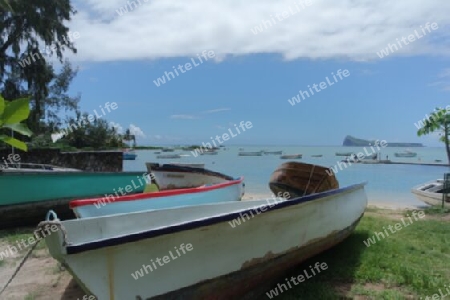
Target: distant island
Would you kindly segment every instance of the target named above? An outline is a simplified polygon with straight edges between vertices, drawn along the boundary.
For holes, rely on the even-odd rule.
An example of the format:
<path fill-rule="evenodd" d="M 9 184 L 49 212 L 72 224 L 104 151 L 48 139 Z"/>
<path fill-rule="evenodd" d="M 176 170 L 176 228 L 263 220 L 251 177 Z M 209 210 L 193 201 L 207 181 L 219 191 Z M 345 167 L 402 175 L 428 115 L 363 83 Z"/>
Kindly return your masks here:
<path fill-rule="evenodd" d="M 367 146 L 374 145 L 374 141 L 366 140 L 353 137 L 349 135 L 347 135 L 344 140 L 343 142 L 343 146 Z M 388 142 L 386 147 L 423 147 L 425 146 L 421 143 L 396 143 Z"/>

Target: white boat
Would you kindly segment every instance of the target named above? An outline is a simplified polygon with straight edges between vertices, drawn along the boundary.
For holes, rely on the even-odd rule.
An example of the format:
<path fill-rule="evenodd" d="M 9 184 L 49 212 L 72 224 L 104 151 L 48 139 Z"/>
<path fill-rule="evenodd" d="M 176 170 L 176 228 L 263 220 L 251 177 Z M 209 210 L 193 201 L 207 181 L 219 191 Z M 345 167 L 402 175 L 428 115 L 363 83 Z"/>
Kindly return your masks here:
<path fill-rule="evenodd" d="M 201 155 L 217 155 L 218 153 L 218 151 L 205 151 L 201 153 L 199 154 Z"/>
<path fill-rule="evenodd" d="M 244 294 L 264 286 L 273 279 L 284 275 L 286 270 L 339 243 L 351 234 L 365 212 L 367 201 L 363 183 L 294 199 L 274 202 L 267 199 L 202 205 L 64 221 L 53 220 L 51 213 L 48 220 L 40 223 L 39 228 L 43 230 L 54 224 L 59 230 L 44 238 L 52 256 L 64 265 L 87 294 L 95 295 L 99 300 L 118 299 L 241 299 Z"/>
<path fill-rule="evenodd" d="M 181 155 L 177 154 L 161 154 L 156 156 L 157 159 L 174 159 L 181 158 Z"/>
<path fill-rule="evenodd" d="M 282 155 L 283 151 L 261 151 L 266 155 Z"/>
<path fill-rule="evenodd" d="M 238 153 L 238 156 L 262 156 L 263 154 L 263 152 L 262 151 L 256 152 L 242 152 L 242 151 Z"/>
<path fill-rule="evenodd" d="M 21 172 L 19 173 L 28 172 L 35 172 L 33 173 L 40 172 L 80 172 L 83 170 L 72 168 L 68 168 L 56 166 L 48 164 L 25 163 L 19 163 L 1 165 L 0 172 Z"/>
<path fill-rule="evenodd" d="M 413 152 L 409 150 L 405 150 L 404 152 L 395 152 L 394 155 L 396 157 L 416 157 L 417 155 L 417 153 L 415 152 Z"/>
<path fill-rule="evenodd" d="M 423 202 L 432 206 L 442 206 L 442 202 L 444 185 L 444 180 L 440 179 L 432 181 L 416 186 L 412 189 L 412 193 L 415 194 L 418 199 Z M 444 202 L 444 207 L 450 208 L 450 191 L 447 191 L 447 202 Z"/>
<path fill-rule="evenodd" d="M 216 184 L 231 180 L 235 180 L 235 178 L 216 172 L 202 168 L 169 164 L 163 164 L 148 162 L 146 164 L 147 170 L 153 177 L 161 190 L 199 187 L 199 186 Z"/>
<path fill-rule="evenodd" d="M 78 218 L 83 218 L 104 216 L 108 215 L 150 210 L 164 209 L 172 207 L 176 207 L 234 201 L 240 201 L 244 194 L 244 188 L 243 177 L 235 178 L 216 172 L 211 171 L 203 168 L 195 168 L 172 165 L 161 165 L 149 163 L 149 168 L 151 165 L 151 174 L 144 180 L 149 184 L 154 182 L 156 188 L 154 191 L 128 195 L 108 194 L 103 197 L 99 197 L 87 199 L 73 200 L 68 204 Z M 138 186 L 133 180 L 125 189 L 132 190 L 133 186 Z"/>

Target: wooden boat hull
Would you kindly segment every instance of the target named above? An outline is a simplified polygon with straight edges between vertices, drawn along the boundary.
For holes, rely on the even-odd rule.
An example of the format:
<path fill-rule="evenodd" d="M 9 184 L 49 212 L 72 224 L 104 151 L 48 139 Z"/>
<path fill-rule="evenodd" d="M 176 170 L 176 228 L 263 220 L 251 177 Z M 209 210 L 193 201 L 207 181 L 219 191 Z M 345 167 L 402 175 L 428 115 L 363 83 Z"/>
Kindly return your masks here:
<path fill-rule="evenodd" d="M 266 284 L 277 275 L 281 275 L 289 268 L 337 244 L 350 234 L 362 216 L 367 204 L 363 183 L 349 187 L 276 203 L 263 200 L 244 201 L 214 204 L 121 215 L 56 222 L 43 222 L 41 226 L 55 224 L 63 229 L 45 238 L 50 254 L 65 266 L 87 293 L 95 295 L 99 300 L 116 299 L 239 299 Z M 169 255 L 174 259 L 145 273 L 142 268 L 157 259 Z M 177 256 L 175 251 L 183 245 L 190 244 L 193 250 Z M 233 227 L 229 223 L 238 218 L 243 218 L 244 222 Z M 142 277 L 133 277 L 138 269 L 143 273 Z M 259 213 L 251 217 L 256 208 L 260 208 Z"/>
<path fill-rule="evenodd" d="M 443 186 L 443 180 L 436 180 L 423 184 L 419 185 L 413 188 L 411 192 L 421 201 L 429 205 L 442 207 L 442 200 L 443 194 L 434 191 L 442 190 Z M 447 196 L 448 201 L 443 203 L 445 208 L 450 208 L 450 192 Z"/>
<path fill-rule="evenodd" d="M 2 196 L 0 200 L 0 228 L 30 225 L 35 226 L 45 215 L 49 209 L 53 209 L 63 218 L 73 218 L 74 216 L 68 204 L 71 200 L 79 198 L 98 196 L 106 194 L 113 193 L 113 190 L 131 184 L 132 180 L 139 176 L 143 176 L 143 172 L 42 172 L 4 173 L 0 172 L 0 189 L 2 192 Z M 145 186 L 135 188 L 133 192 L 142 193 Z"/>
<path fill-rule="evenodd" d="M 269 182 L 269 186 L 273 193 L 277 195 L 280 193 L 288 192 L 291 198 L 322 192 L 339 188 L 339 184 L 334 174 L 329 174 L 327 168 L 318 165 L 296 162 L 288 162 L 279 166 L 273 173 Z"/>

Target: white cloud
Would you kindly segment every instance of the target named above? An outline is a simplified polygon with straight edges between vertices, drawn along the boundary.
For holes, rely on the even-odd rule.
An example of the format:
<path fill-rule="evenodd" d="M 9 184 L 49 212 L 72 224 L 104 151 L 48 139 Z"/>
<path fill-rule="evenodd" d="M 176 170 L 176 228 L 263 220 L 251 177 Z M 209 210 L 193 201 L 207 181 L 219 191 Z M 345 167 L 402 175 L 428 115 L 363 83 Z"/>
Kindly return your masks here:
<path fill-rule="evenodd" d="M 249 0 L 245 1 L 227 0 L 158 0 L 148 1 L 140 0 L 141 5 L 121 16 L 115 11 L 121 7 L 137 0 L 124 1 L 120 0 L 78 0 L 75 4 L 78 11 L 70 25 L 71 31 L 78 31 L 81 37 L 74 41 L 78 51 L 74 59 L 82 61 L 107 61 L 149 59 L 155 59 L 167 57 L 193 57 L 205 50 L 214 50 L 216 58 L 259 53 L 279 53 L 286 59 L 311 58 L 342 58 L 360 61 L 378 59 L 376 52 L 386 47 L 388 43 L 395 43 L 396 39 L 410 34 L 428 22 L 436 22 L 440 27 L 427 35 L 390 55 L 448 55 L 450 48 L 448 33 L 450 1 L 436 0 L 388 0 L 366 1 L 343 0 L 339 1 L 319 0 L 311 0 L 312 5 L 281 21 L 276 19 L 276 15 L 286 11 L 301 1 L 283 0 Z M 261 24 L 262 20 L 270 20 L 272 15 L 277 23 L 256 35 L 250 30 Z"/>
<path fill-rule="evenodd" d="M 216 112 L 228 111 L 232 109 L 230 108 L 217 108 L 219 109 L 214 109 L 201 112 L 204 114 L 218 113 Z"/>
<path fill-rule="evenodd" d="M 171 115 L 170 118 L 173 119 L 186 119 L 190 120 L 194 119 L 198 119 L 199 118 L 193 115 Z"/>
<path fill-rule="evenodd" d="M 135 124 L 130 124 L 129 129 L 131 134 L 137 136 L 135 137 L 140 137 L 144 138 L 146 137 L 144 133 L 139 127 L 134 125 Z"/>
<path fill-rule="evenodd" d="M 111 120 L 110 125 L 111 127 L 115 128 L 117 133 L 120 134 L 124 133 L 123 132 L 123 127 L 118 123 L 112 122 Z"/>

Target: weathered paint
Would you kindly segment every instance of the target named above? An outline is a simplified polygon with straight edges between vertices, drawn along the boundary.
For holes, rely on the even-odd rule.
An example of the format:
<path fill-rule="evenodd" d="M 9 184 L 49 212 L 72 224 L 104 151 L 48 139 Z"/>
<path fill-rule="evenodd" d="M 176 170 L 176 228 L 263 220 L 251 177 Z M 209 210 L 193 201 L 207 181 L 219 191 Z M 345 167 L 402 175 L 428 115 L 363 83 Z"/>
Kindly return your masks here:
<path fill-rule="evenodd" d="M 229 225 L 231 218 L 258 205 L 265 205 L 267 200 L 259 200 L 214 204 L 156 211 L 76 220 L 61 222 L 67 232 L 68 247 L 62 247 L 64 239 L 59 235 L 46 236 L 46 240 L 53 257 L 65 262 L 78 281 L 85 283 L 85 288 L 101 300 L 109 298 L 109 282 L 103 275 L 108 273 L 105 255 L 109 248 L 114 247 L 114 296 L 118 299 L 180 299 L 181 295 L 185 299 L 235 299 L 241 295 L 254 294 L 261 288 L 260 283 L 270 284 L 273 279 L 294 265 L 340 242 L 351 233 L 366 208 L 367 200 L 362 184 L 351 187 L 282 202 L 234 228 Z M 191 243 L 195 249 L 136 280 L 130 275 L 156 257 L 162 257 L 181 243 Z"/>

